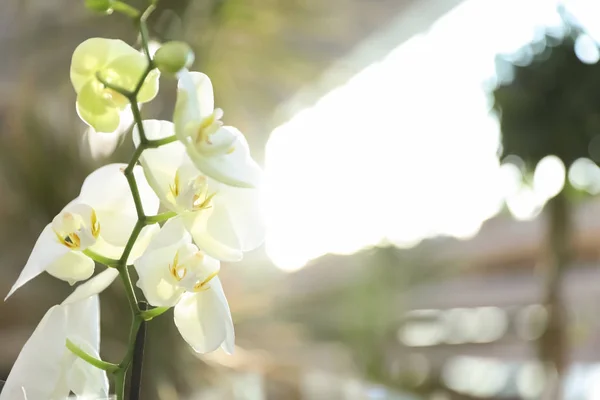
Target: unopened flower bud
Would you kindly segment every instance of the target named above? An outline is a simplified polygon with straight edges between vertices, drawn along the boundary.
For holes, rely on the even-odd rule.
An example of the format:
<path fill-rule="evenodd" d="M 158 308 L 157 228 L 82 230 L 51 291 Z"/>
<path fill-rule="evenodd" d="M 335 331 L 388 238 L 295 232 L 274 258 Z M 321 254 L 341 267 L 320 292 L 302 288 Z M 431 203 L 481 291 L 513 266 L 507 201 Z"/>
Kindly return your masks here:
<path fill-rule="evenodd" d="M 85 4 L 88 9 L 98 12 L 103 13 L 110 14 L 112 11 L 112 6 L 113 0 L 85 0 Z"/>
<path fill-rule="evenodd" d="M 154 63 L 161 72 L 170 75 L 174 75 L 184 68 L 190 67 L 194 60 L 194 54 L 189 45 L 186 43 L 178 41 L 173 41 L 163 44 L 156 52 L 154 58 Z"/>

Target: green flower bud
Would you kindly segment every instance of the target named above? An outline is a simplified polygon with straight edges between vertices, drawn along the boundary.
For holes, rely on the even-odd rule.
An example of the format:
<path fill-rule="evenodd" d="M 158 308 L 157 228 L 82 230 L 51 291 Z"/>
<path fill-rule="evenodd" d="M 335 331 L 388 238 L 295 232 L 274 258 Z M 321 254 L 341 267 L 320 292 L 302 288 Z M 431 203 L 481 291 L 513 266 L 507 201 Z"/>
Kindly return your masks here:
<path fill-rule="evenodd" d="M 174 75 L 184 68 L 190 67 L 194 60 L 194 54 L 189 45 L 186 43 L 178 41 L 173 41 L 163 44 L 156 52 L 153 61 L 158 69 L 163 73 L 171 75 Z"/>
<path fill-rule="evenodd" d="M 89 9 L 97 12 L 109 14 L 112 13 L 112 6 L 113 0 L 85 0 L 85 6 Z"/>

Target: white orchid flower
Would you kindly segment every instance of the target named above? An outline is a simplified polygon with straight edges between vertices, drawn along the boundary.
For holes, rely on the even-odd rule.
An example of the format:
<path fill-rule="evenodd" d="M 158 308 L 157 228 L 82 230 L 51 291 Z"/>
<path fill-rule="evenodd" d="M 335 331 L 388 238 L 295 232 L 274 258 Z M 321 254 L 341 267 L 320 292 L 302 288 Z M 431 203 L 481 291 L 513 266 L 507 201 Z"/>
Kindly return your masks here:
<path fill-rule="evenodd" d="M 137 215 L 134 202 L 125 176 L 122 171 L 126 164 L 111 164 L 102 167 L 93 172 L 85 179 L 79 196 L 66 206 L 41 233 L 24 268 L 6 298 L 23 285 L 44 271 L 71 284 L 89 278 L 94 272 L 94 261 L 82 252 L 88 249 L 104 257 L 119 258 L 137 221 Z M 155 214 L 159 206 L 159 200 L 146 181 L 141 167 L 135 167 L 134 172 L 145 213 Z M 150 238 L 159 229 L 155 224 L 144 228 L 135 244 L 128 260 L 130 264 L 142 253 Z"/>
<path fill-rule="evenodd" d="M 31 400 L 47 400 L 66 399 L 71 391 L 79 398 L 104 398 L 108 396 L 109 385 L 106 373 L 76 356 L 66 346 L 67 339 L 92 356 L 99 359 L 100 332 L 99 321 L 99 297 L 95 295 L 72 303 L 57 305 L 49 309 L 22 349 L 14 365 L 0 394 L 0 400 L 26 399 Z"/>
<path fill-rule="evenodd" d="M 234 348 L 234 329 L 229 307 L 220 281 L 217 275 L 220 267 L 219 261 L 205 254 L 191 243 L 191 238 L 180 219 L 170 219 L 153 239 L 143 255 L 134 264 L 139 277 L 138 284 L 150 304 L 159 307 L 174 307 L 174 321 L 183 338 L 199 353 L 205 353 L 213 351 L 220 347 L 231 354 Z"/>
<path fill-rule="evenodd" d="M 178 73 L 179 80 L 176 105 L 173 119 L 177 136 L 185 146 L 188 154 L 195 164 L 203 173 L 216 180 L 232 186 L 245 187 L 255 187 L 259 185 L 261 177 L 261 169 L 250 156 L 248 144 L 243 134 L 235 128 L 230 126 L 224 126 L 220 120 L 223 115 L 223 110 L 214 107 L 213 89 L 211 81 L 205 74 L 198 72 L 190 72 L 184 69 Z"/>
<path fill-rule="evenodd" d="M 264 240 L 264 223 L 260 210 L 259 189 L 233 187 L 221 183 L 201 173 L 190 159 L 183 144 L 178 141 L 153 149 L 147 149 L 142 153 L 140 160 L 149 183 L 166 208 L 179 214 L 198 247 L 210 256 L 223 261 L 240 261 L 244 252 L 252 250 L 259 246 Z M 168 121 L 146 120 L 143 125 L 146 136 L 151 140 L 163 139 L 174 134 L 174 125 Z M 133 133 L 133 137 L 136 147 L 140 145 L 139 133 L 136 126 Z"/>

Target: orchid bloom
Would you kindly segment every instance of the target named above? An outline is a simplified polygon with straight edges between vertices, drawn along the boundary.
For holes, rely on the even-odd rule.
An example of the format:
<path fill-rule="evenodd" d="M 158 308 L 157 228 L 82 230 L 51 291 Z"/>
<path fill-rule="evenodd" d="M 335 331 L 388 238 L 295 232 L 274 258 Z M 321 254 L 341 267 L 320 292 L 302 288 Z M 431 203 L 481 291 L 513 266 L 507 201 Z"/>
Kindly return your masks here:
<path fill-rule="evenodd" d="M 197 72 L 190 72 L 184 69 L 178 73 L 179 78 L 177 98 L 173 120 L 175 125 L 175 132 L 185 147 L 189 156 L 200 171 L 212 178 L 228 185 L 240 187 L 255 187 L 259 185 L 262 171 L 250 155 L 248 144 L 243 134 L 235 128 L 230 126 L 224 126 L 220 119 L 223 115 L 223 110 L 214 107 L 213 89 L 211 81 L 205 74 Z"/>
<path fill-rule="evenodd" d="M 145 55 L 118 39 L 92 38 L 80 44 L 75 50 L 72 58 L 70 74 L 71 81 L 77 94 L 77 111 L 82 120 L 99 132 L 113 132 L 119 127 L 121 111 L 125 109 L 129 102 L 127 98 L 114 90 L 105 87 L 103 83 L 98 79 L 97 74 L 108 83 L 118 86 L 128 91 L 133 91 L 136 85 L 148 66 L 148 62 Z M 144 103 L 153 99 L 158 92 L 159 70 L 152 70 L 146 79 L 137 97 L 137 102 Z"/>
<path fill-rule="evenodd" d="M 97 294 L 75 302 L 65 303 L 50 308 L 22 349 L 14 365 L 0 394 L 0 400 L 26 399 L 31 400 L 45 400 L 66 399 L 72 391 L 79 398 L 104 398 L 108 396 L 109 385 L 106 373 L 76 356 L 66 346 L 67 339 L 92 356 L 99 358 L 100 331 L 99 320 L 99 300 Z"/>
<path fill-rule="evenodd" d="M 142 153 L 140 160 L 149 183 L 165 207 L 177 213 L 192 236 L 197 246 L 211 257 L 225 261 L 240 261 L 244 252 L 252 250 L 259 246 L 264 240 L 264 224 L 260 213 L 259 194 L 258 189 L 232 187 L 218 182 L 199 171 L 189 157 L 183 144 L 179 140 L 155 149 L 147 149 Z M 162 139 L 174 135 L 174 125 L 168 121 L 147 120 L 142 123 L 146 136 L 150 140 Z M 140 145 L 139 133 L 136 126 L 133 136 L 136 147 Z"/>
<path fill-rule="evenodd" d="M 142 290 L 146 298 L 151 305 L 159 307 L 174 307 L 174 321 L 183 338 L 199 353 L 205 353 L 213 351 L 220 347 L 231 354 L 234 348 L 234 329 L 229 307 L 218 274 L 220 267 L 219 261 L 207 255 L 191 243 L 191 238 L 180 219 L 170 219 L 152 240 L 145 252 L 134 264 L 139 277 L 137 284 Z"/>
<path fill-rule="evenodd" d="M 27 263 L 6 298 L 28 281 L 45 271 L 58 278 L 73 284 L 78 281 L 86 280 L 93 274 L 95 262 L 83 252 L 88 250 L 105 257 L 119 258 L 137 221 L 136 208 L 125 176 L 122 171 L 126 164 L 111 164 L 102 167 L 93 172 L 85 179 L 79 196 L 68 204 L 43 230 L 36 242 Z M 153 215 L 158 210 L 159 200 L 145 180 L 141 167 L 136 167 L 133 172 L 137 182 L 144 211 Z M 132 263 L 143 251 L 153 233 L 159 228 L 155 224 L 144 228 L 134 246 L 127 263 Z"/>

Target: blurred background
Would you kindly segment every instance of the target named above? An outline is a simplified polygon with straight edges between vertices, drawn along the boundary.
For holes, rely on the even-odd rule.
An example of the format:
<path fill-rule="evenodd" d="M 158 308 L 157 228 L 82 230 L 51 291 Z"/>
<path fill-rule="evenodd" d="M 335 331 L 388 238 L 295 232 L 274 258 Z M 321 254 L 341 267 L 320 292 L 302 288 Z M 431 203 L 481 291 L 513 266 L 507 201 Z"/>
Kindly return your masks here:
<path fill-rule="evenodd" d="M 600 198 L 600 27 L 600 2 L 589 0 L 162 0 L 149 22 L 154 41 L 187 40 L 197 53 L 194 68 L 212 76 L 218 106 L 225 110 L 225 121 L 241 129 L 247 136 L 254 156 L 265 168 L 264 212 L 268 228 L 267 243 L 239 263 L 223 266 L 221 275 L 236 325 L 237 347 L 234 356 L 217 353 L 198 358 L 178 335 L 169 312 L 149 325 L 143 399 L 235 400 L 476 399 L 600 399 Z M 76 196 L 84 176 L 102 164 L 127 161 L 133 148 L 128 135 L 120 145 L 114 136 L 90 133 L 74 111 L 75 94 L 68 79 L 70 56 L 79 43 L 92 36 L 121 38 L 134 45 L 137 34 L 124 16 L 96 16 L 76 0 L 3 0 L 0 9 L 0 292 L 7 293 L 25 262 L 39 232 L 66 203 Z M 33 281 L 0 306 L 0 377 L 5 379 L 20 349 L 50 305 L 60 302 L 72 289 L 46 274 Z M 103 298 L 103 358 L 115 362 L 124 351 L 129 313 L 122 287 L 116 283 Z M 142 110 L 145 117 L 171 119 L 176 84 L 163 77 L 161 95 Z"/>

